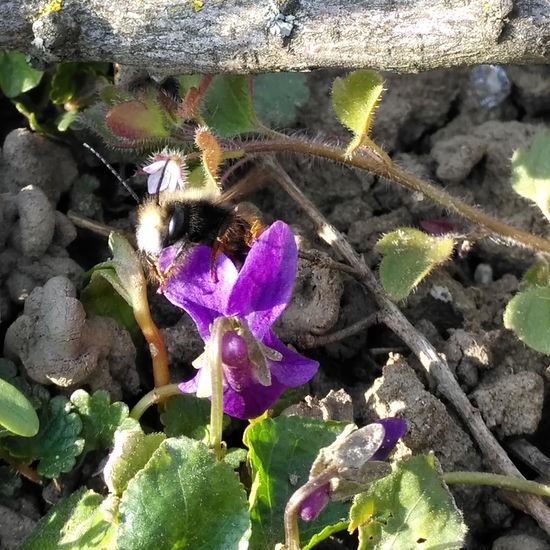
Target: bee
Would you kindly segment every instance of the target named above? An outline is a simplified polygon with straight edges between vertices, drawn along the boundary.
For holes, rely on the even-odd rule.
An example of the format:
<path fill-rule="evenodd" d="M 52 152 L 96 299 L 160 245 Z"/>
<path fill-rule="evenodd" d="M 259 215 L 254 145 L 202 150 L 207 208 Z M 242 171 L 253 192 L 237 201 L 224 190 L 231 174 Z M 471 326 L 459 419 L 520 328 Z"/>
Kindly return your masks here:
<path fill-rule="evenodd" d="M 211 268 L 212 277 L 216 279 L 215 268 L 217 257 L 223 253 L 238 265 L 242 264 L 252 245 L 265 228 L 257 209 L 250 203 L 234 203 L 241 197 L 250 192 L 263 182 L 246 178 L 223 193 L 216 194 L 195 188 L 186 189 L 179 191 L 158 191 L 141 202 L 131 187 L 117 173 L 98 152 L 85 142 L 86 147 L 104 163 L 139 205 L 138 209 L 135 235 L 137 247 L 144 258 L 152 279 L 162 285 L 180 259 L 187 246 L 197 244 L 204 244 L 212 247 Z M 179 246 L 175 259 L 167 270 L 162 271 L 157 262 L 163 249 L 173 245 Z"/>
<path fill-rule="evenodd" d="M 219 255 L 223 253 L 238 264 L 242 264 L 252 245 L 265 228 L 256 209 L 248 203 L 233 204 L 232 199 L 242 192 L 242 187 L 238 184 L 226 192 L 219 195 L 204 192 L 198 188 L 172 192 L 167 191 L 151 196 L 140 205 L 137 214 L 136 235 L 137 247 L 143 254 L 152 270 L 153 277 L 161 284 L 168 275 L 187 245 L 204 244 L 212 247 L 211 272 L 214 279 L 216 261 Z M 162 250 L 173 245 L 179 246 L 173 265 L 164 272 L 159 271 L 158 258 Z"/>

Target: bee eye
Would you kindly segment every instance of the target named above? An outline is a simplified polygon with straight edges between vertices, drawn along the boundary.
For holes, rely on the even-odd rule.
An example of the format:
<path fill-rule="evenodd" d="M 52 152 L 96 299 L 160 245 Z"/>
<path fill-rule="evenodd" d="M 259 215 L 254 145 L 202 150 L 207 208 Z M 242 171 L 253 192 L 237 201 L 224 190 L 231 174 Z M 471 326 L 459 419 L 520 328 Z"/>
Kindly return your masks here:
<path fill-rule="evenodd" d="M 173 213 L 169 220 L 167 234 L 166 238 L 169 244 L 172 244 L 181 238 L 183 234 L 184 225 L 185 219 L 184 213 L 181 209 L 176 209 Z"/>

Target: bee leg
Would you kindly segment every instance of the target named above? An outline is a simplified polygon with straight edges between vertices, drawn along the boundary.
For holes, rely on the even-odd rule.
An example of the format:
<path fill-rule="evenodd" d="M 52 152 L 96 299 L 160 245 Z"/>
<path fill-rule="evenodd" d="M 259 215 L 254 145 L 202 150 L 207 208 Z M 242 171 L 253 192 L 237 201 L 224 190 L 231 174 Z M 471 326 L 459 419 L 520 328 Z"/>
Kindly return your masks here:
<path fill-rule="evenodd" d="M 217 284 L 219 280 L 217 276 L 217 271 L 216 266 L 217 260 L 219 256 L 223 251 L 223 243 L 217 238 L 212 245 L 212 250 L 210 266 L 210 270 L 212 281 Z"/>

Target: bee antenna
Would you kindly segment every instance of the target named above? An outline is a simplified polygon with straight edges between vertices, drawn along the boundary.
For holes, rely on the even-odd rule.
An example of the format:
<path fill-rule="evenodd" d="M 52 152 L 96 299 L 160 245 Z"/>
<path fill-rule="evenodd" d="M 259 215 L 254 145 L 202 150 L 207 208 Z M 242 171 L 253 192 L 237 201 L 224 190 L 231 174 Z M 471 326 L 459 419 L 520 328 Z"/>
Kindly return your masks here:
<path fill-rule="evenodd" d="M 93 153 L 109 170 L 123 186 L 129 193 L 135 201 L 139 204 L 139 199 L 137 195 L 133 190 L 128 184 L 126 180 L 123 180 L 113 167 L 104 159 L 105 158 L 87 143 L 84 141 L 83 146 Z"/>

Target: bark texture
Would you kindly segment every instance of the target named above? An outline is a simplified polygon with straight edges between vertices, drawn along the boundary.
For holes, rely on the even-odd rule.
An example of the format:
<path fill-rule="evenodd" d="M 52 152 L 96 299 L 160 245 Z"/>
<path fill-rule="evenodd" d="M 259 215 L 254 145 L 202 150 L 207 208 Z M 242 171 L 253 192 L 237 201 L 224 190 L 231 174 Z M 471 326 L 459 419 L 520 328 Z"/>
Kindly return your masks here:
<path fill-rule="evenodd" d="M 147 68 L 160 74 L 227 72 L 264 72 L 286 70 L 308 70 L 321 67 L 370 68 L 403 72 L 418 72 L 437 68 L 495 62 L 508 63 L 547 63 L 550 57 L 550 1 L 545 0 L 292 0 L 284 2 L 244 0 L 201 0 L 178 0 L 51 0 L 0 0 L 0 49 L 19 49 L 46 63 L 61 61 L 114 61 L 125 65 Z"/>

